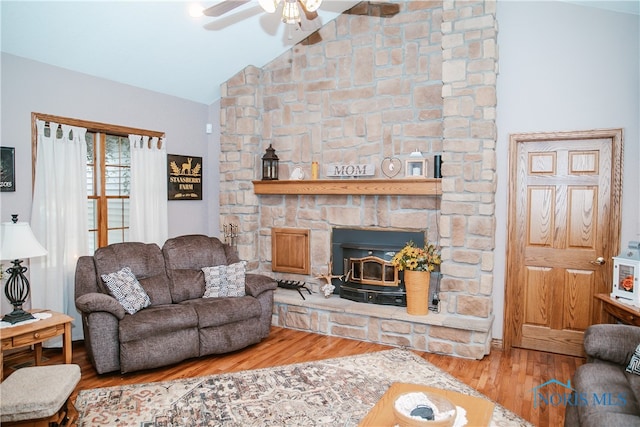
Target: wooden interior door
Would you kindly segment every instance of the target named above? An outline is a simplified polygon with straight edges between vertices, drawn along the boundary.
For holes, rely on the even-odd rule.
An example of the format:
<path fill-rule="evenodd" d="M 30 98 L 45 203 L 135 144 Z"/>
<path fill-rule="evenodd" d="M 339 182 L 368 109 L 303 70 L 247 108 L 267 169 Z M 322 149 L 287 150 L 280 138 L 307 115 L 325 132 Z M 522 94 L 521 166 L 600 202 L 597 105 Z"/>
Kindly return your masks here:
<path fill-rule="evenodd" d="M 612 257 L 617 255 L 620 247 L 620 206 L 622 150 L 622 129 L 542 134 L 515 134 L 510 137 L 510 175 L 504 344 L 506 349 L 518 347 L 579 356 L 583 355 L 583 331 L 599 319 L 594 294 L 611 292 L 612 268 Z"/>

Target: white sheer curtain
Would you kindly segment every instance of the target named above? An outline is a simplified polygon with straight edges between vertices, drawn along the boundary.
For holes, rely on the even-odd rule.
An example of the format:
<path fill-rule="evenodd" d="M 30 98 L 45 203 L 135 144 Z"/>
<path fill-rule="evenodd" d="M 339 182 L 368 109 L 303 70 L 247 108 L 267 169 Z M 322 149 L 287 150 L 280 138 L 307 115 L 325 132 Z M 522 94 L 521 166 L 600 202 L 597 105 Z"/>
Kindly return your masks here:
<path fill-rule="evenodd" d="M 30 223 L 35 235 L 48 252 L 48 256 L 30 259 L 31 304 L 32 308 L 45 308 L 64 313 L 74 317 L 72 336 L 74 340 L 83 338 L 81 318 L 75 307 L 74 296 L 74 282 L 76 262 L 79 256 L 87 255 L 89 250 L 87 237 L 88 223 L 87 192 L 86 180 L 87 148 L 85 139 L 86 129 L 72 126 L 49 123 L 49 136 L 45 136 L 45 122 L 37 120 L 37 139 L 36 168 L 32 209 Z M 62 129 L 62 138 L 57 138 L 58 128 Z"/>
<path fill-rule="evenodd" d="M 129 240 L 150 243 L 157 243 L 161 248 L 168 236 L 168 200 L 167 177 L 167 157 L 164 138 L 160 139 L 156 137 L 151 138 L 139 135 L 129 135 L 131 151 L 131 173 L 130 206 Z"/>

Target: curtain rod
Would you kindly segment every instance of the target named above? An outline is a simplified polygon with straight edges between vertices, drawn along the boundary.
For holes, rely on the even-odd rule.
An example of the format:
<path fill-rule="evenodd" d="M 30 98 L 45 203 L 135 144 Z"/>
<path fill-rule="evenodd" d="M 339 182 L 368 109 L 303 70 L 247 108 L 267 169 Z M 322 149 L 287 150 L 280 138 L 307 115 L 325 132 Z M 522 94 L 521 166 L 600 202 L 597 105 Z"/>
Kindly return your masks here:
<path fill-rule="evenodd" d="M 40 120 L 45 122 L 45 127 L 50 122 L 63 124 L 87 128 L 87 130 L 94 132 L 112 133 L 122 135 L 135 134 L 153 137 L 157 137 L 162 138 L 166 136 L 164 132 L 115 125 L 64 117 L 56 116 L 40 113 L 33 112 L 32 115 L 33 124 L 35 127 L 35 119 Z"/>

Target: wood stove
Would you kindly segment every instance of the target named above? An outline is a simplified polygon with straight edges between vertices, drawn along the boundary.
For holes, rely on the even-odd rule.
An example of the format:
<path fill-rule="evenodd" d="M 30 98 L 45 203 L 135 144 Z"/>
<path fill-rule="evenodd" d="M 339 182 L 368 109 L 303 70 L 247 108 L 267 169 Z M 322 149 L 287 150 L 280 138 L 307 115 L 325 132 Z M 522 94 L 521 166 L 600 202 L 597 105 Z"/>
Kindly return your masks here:
<path fill-rule="evenodd" d="M 342 279 L 333 279 L 332 283 L 335 287 L 334 293 L 343 298 L 359 302 L 406 307 L 406 294 L 403 281 L 403 274 L 392 265 L 391 261 L 396 252 L 403 248 L 407 242 L 412 241 L 418 246 L 424 246 L 425 233 L 417 231 L 392 231 L 376 229 L 357 229 L 335 228 L 332 231 L 332 245 L 333 275 L 342 276 Z"/>

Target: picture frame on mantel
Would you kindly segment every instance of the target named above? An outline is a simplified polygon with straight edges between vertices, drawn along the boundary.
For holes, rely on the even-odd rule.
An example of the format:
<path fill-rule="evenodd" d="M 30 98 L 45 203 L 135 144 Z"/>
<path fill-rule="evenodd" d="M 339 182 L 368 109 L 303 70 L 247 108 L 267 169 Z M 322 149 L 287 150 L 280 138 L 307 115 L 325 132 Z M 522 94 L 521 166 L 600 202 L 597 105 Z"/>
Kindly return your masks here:
<path fill-rule="evenodd" d="M 15 147 L 0 147 L 0 192 L 15 192 Z"/>
<path fill-rule="evenodd" d="M 411 158 L 406 160 L 405 169 L 405 178 L 424 178 L 426 175 L 426 171 L 427 167 L 426 159 L 422 158 Z"/>

